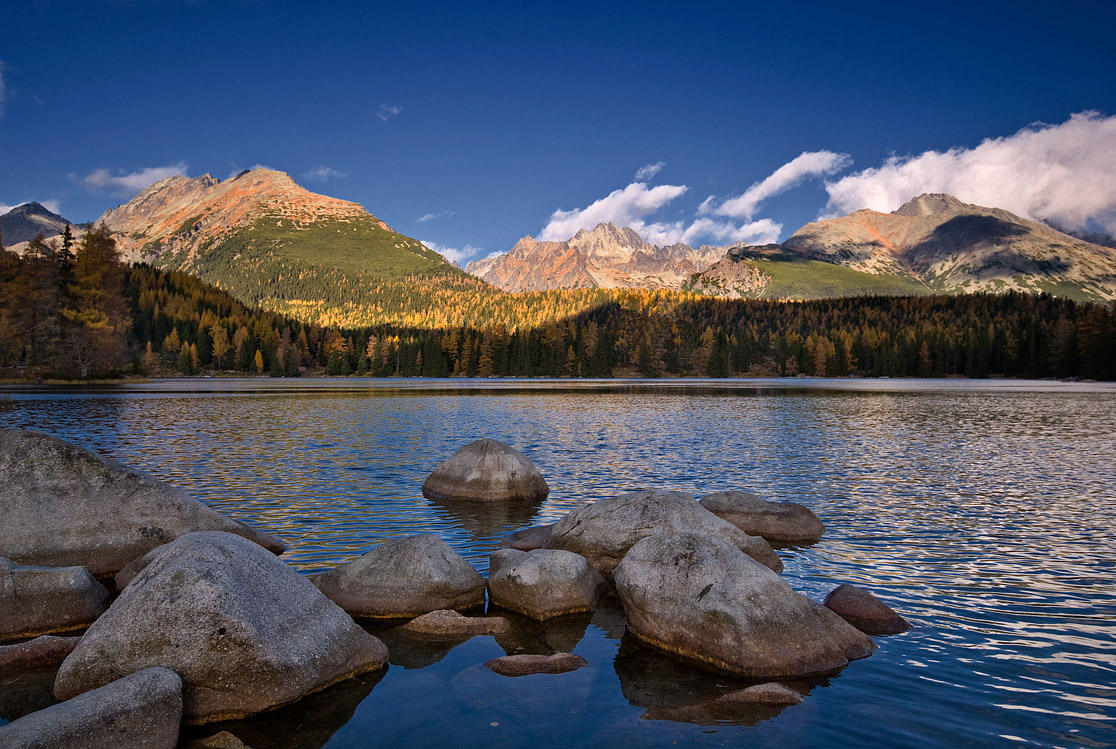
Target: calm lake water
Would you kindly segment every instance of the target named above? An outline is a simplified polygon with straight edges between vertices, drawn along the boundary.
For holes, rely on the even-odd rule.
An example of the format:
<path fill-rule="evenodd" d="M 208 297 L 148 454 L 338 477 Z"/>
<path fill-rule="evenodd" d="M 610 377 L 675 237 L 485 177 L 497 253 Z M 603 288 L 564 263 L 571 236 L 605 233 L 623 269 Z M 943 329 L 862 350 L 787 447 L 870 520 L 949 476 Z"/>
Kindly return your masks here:
<path fill-rule="evenodd" d="M 252 747 L 648 745 L 972 745 L 1115 746 L 1116 730 L 1116 384 L 1005 381 L 820 380 L 603 382 L 598 381 L 173 380 L 117 387 L 0 389 L 0 425 L 44 429 L 175 483 L 224 513 L 256 524 L 290 544 L 283 558 L 302 571 L 320 570 L 353 558 L 384 539 L 420 532 L 436 532 L 483 572 L 500 539 L 522 526 L 552 522 L 582 503 L 640 487 L 706 492 L 750 488 L 772 500 L 804 502 L 827 524 L 827 535 L 817 546 L 780 549 L 790 585 L 818 600 L 841 582 L 867 586 L 915 625 L 907 634 L 876 638 L 880 650 L 829 678 L 788 682 L 807 696 L 798 707 L 714 716 L 694 705 L 743 685 L 681 666 L 632 642 L 615 607 L 542 625 L 518 620 L 508 638 L 478 637 L 457 646 L 420 645 L 377 626 L 393 657 L 387 673 L 347 682 L 277 712 L 225 726 Z M 532 508 L 481 513 L 425 500 L 419 489 L 433 465 L 480 436 L 506 441 L 528 454 L 552 486 L 549 499 Z M 574 650 L 591 664 L 573 673 L 507 679 L 482 667 L 484 660 L 513 651 Z"/>

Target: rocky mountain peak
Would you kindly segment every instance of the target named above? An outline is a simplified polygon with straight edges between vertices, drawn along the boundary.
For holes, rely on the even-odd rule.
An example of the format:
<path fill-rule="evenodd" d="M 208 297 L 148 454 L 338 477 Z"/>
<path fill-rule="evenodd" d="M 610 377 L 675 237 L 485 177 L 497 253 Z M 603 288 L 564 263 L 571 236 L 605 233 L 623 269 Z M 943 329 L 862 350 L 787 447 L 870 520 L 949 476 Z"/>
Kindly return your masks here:
<path fill-rule="evenodd" d="M 51 211 L 38 202 L 30 202 L 17 206 L 0 217 L 0 231 L 5 246 L 11 246 L 31 240 L 40 233 L 45 237 L 49 237 L 61 234 L 70 222 L 61 216 Z"/>
<path fill-rule="evenodd" d="M 912 217 L 928 216 L 953 211 L 970 209 L 975 208 L 950 195 L 941 193 L 927 193 L 918 196 L 908 201 L 899 208 L 892 212 L 893 215 Z"/>

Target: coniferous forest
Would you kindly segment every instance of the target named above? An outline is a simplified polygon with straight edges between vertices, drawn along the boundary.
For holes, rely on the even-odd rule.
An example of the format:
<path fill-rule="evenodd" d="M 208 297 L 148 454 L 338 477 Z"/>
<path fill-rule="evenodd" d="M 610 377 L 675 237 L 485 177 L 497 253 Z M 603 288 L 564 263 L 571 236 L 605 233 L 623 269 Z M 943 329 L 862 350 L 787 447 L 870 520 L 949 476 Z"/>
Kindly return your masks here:
<path fill-rule="evenodd" d="M 445 320 L 445 305 L 464 305 L 456 317 L 473 323 L 428 328 L 417 320 L 404 283 L 387 284 L 381 307 L 388 319 L 394 306 L 404 312 L 395 321 L 357 329 L 324 326 L 242 304 L 228 294 L 189 275 L 119 263 L 110 233 L 89 231 L 76 244 L 67 238 L 57 252 L 37 238 L 22 256 L 0 251 L 0 376 L 12 380 L 104 378 L 124 375 L 215 374 L 294 376 L 302 374 L 451 377 L 595 377 L 864 376 L 1081 378 L 1116 381 L 1116 305 L 1081 304 L 1048 295 L 1021 294 L 840 298 L 801 302 L 726 300 L 679 292 L 632 290 L 576 290 L 511 294 L 486 287 L 439 299 L 437 320 Z"/>

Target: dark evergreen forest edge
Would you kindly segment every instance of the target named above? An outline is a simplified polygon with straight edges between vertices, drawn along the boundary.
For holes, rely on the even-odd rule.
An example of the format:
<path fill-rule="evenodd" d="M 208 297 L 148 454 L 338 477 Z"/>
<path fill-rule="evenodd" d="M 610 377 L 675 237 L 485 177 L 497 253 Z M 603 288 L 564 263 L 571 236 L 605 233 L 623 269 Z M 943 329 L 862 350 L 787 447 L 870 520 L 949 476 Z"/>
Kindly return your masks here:
<path fill-rule="evenodd" d="M 0 377 L 10 380 L 111 378 L 126 375 L 196 374 L 295 376 L 302 374 L 447 377 L 786 376 L 1054 377 L 1116 380 L 1116 304 L 1086 304 L 1044 294 L 837 298 L 803 302 L 718 299 L 686 293 L 636 290 L 578 290 L 509 294 L 470 279 L 460 279 L 460 290 L 440 285 L 435 295 L 418 279 L 384 285 L 379 306 L 387 322 L 360 328 L 331 327 L 244 305 L 232 296 L 185 273 L 119 263 L 111 234 L 95 230 L 56 252 L 36 239 L 23 257 L 0 251 Z M 473 324 L 444 324 L 447 318 L 470 320 Z"/>

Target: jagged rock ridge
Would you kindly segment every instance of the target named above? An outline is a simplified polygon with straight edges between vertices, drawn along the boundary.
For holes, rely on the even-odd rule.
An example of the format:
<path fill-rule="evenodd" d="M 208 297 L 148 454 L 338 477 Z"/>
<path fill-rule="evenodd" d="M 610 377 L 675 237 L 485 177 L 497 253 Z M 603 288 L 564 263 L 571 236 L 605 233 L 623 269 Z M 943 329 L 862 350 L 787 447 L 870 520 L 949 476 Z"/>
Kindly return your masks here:
<path fill-rule="evenodd" d="M 566 242 L 539 241 L 529 236 L 522 238 L 508 253 L 469 263 L 466 271 L 508 291 L 531 291 L 564 288 L 649 288 L 678 289 L 695 273 L 705 270 L 724 255 L 724 248 L 702 247 L 696 250 L 682 243 L 659 247 L 647 243 L 632 229 L 619 227 L 610 222 L 598 224 L 592 231 L 580 230 Z"/>

